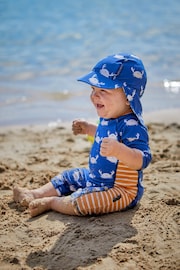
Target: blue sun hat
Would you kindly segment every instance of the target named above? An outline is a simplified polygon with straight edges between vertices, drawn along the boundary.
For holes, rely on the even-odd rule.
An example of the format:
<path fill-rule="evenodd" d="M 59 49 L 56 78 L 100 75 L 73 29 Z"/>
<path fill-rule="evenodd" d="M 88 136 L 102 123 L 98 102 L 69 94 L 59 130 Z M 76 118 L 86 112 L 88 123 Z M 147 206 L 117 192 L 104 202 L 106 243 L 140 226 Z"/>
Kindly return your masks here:
<path fill-rule="evenodd" d="M 111 55 L 103 59 L 98 62 L 94 67 L 91 72 L 77 80 L 99 88 L 110 89 L 123 88 L 125 94 L 130 104 L 132 110 L 142 124 L 143 124 L 142 113 L 142 107 L 140 99 L 144 92 L 147 80 L 146 72 L 143 64 L 141 60 L 136 56 L 131 54 L 123 53 Z"/>

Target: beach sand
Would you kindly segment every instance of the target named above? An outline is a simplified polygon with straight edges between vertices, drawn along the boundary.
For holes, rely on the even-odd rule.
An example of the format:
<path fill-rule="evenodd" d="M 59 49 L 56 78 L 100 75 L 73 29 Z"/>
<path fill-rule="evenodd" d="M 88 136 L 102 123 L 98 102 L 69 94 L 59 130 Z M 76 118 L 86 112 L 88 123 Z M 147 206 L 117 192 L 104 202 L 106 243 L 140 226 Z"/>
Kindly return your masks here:
<path fill-rule="evenodd" d="M 0 133 L 0 263 L 0 269 L 23 270 L 32 269 L 39 270 L 43 269 L 54 270 L 114 270 L 118 269 L 135 270 L 141 269 L 146 270 L 173 270 L 180 269 L 180 254 L 179 249 L 180 245 L 179 224 L 180 186 L 180 109 L 169 112 L 157 113 L 144 117 L 149 129 L 150 141 L 153 157 L 152 163 L 144 172 L 144 178 L 145 194 L 139 206 L 132 210 L 99 216 L 81 217 L 67 216 L 51 211 L 31 219 L 28 210 L 13 202 L 12 195 L 13 185 L 19 185 L 23 187 L 36 188 L 48 182 L 55 175 L 65 169 L 73 167 L 86 166 L 88 162 L 88 154 L 91 145 L 84 136 L 74 136 L 71 131 L 70 123 L 53 127 L 38 127 L 34 126 L 1 128 Z"/>

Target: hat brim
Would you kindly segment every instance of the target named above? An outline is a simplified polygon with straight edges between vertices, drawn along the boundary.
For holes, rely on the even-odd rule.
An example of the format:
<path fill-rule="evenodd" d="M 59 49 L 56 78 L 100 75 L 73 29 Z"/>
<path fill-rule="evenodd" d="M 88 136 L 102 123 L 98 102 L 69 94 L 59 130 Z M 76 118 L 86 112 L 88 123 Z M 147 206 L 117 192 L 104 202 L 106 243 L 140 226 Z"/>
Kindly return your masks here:
<path fill-rule="evenodd" d="M 98 73 L 98 74 L 93 71 L 86 75 L 77 79 L 77 80 L 99 88 L 110 89 L 121 88 L 123 85 L 124 84 L 115 79 L 111 78 L 111 79 L 104 76 Z"/>

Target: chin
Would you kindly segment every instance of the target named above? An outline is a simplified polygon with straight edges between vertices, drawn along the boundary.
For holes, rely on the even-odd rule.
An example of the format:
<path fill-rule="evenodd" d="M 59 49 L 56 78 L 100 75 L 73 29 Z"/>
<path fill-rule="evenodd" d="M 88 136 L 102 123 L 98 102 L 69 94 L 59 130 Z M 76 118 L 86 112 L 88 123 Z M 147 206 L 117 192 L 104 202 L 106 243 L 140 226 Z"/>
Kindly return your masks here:
<path fill-rule="evenodd" d="M 100 117 L 105 118 L 104 114 L 98 111 L 97 110 L 97 115 Z"/>
<path fill-rule="evenodd" d="M 101 111 L 98 111 L 97 109 L 97 115 L 102 118 L 107 118 L 105 119 L 111 118 L 109 116 Z"/>
<path fill-rule="evenodd" d="M 105 115 L 101 114 L 98 114 L 98 116 L 105 119 L 109 119 L 109 117 Z"/>

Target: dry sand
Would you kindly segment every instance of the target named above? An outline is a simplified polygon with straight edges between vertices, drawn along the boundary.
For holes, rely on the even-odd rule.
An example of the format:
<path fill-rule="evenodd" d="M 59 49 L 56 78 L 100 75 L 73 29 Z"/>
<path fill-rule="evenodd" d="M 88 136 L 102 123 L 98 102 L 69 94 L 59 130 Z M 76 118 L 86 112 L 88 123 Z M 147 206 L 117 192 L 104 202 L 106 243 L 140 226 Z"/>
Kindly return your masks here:
<path fill-rule="evenodd" d="M 140 205 L 136 208 L 128 211 L 99 216 L 87 217 L 75 217 L 63 215 L 52 211 L 35 218 L 30 218 L 28 210 L 13 202 L 12 197 L 12 187 L 16 184 L 24 187 L 35 188 L 46 183 L 55 175 L 66 168 L 83 166 L 87 166 L 90 143 L 82 136 L 76 137 L 72 135 L 70 126 L 66 125 L 53 128 L 34 127 L 12 128 L 1 128 L 0 135 L 0 257 L 0 270 L 30 269 L 69 270 L 81 269 L 114 270 L 119 269 L 136 270 L 140 269 L 147 270 L 176 270 L 180 269 L 180 243 L 179 228 L 180 178 L 180 109 L 179 111 L 169 114 L 161 114 L 149 119 L 145 117 L 148 121 L 150 140 L 153 156 L 153 160 L 150 166 L 144 171 L 144 179 L 145 193 Z"/>

